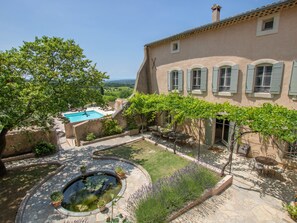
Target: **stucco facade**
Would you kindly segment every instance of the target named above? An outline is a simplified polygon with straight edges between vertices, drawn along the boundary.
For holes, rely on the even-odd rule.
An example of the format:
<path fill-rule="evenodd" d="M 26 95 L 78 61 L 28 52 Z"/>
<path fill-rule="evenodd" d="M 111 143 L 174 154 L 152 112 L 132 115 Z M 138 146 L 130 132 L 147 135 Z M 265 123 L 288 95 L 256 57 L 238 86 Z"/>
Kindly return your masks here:
<path fill-rule="evenodd" d="M 137 75 L 136 90 L 140 92 L 149 93 L 166 94 L 172 90 L 172 84 L 179 84 L 177 90 L 184 95 L 191 94 L 196 97 L 212 102 L 222 103 L 227 101 L 237 106 L 257 106 L 266 102 L 279 104 L 291 109 L 297 109 L 297 61 L 297 19 L 297 0 L 289 0 L 280 2 L 240 15 L 184 32 L 146 45 L 144 61 Z M 270 84 L 265 92 L 257 92 L 255 86 L 255 77 L 258 67 L 264 65 L 270 66 L 272 70 Z M 188 86 L 192 84 L 192 72 L 194 68 L 203 69 L 205 86 L 202 90 L 193 90 Z M 224 66 L 232 68 L 231 77 L 231 90 L 223 91 L 218 90 L 221 76 L 221 70 Z M 176 80 L 170 80 L 172 71 L 177 71 Z M 273 21 L 272 28 L 270 22 Z"/>

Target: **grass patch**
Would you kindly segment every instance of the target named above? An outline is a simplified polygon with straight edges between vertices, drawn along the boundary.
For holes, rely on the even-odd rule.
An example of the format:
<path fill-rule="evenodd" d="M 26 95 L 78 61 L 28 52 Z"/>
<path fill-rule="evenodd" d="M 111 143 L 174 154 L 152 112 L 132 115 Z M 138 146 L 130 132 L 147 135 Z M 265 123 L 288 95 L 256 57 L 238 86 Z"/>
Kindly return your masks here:
<path fill-rule="evenodd" d="M 153 182 L 156 182 L 158 179 L 172 175 L 176 171 L 184 167 L 190 163 L 189 161 L 163 149 L 151 143 L 144 140 L 142 140 L 131 144 L 125 145 L 102 151 L 97 151 L 93 154 L 98 155 L 108 155 L 120 157 L 134 162 L 142 166 L 147 170 L 151 177 Z"/>
<path fill-rule="evenodd" d="M 219 178 L 216 174 L 205 168 L 199 166 L 193 163 L 178 171 L 170 177 L 164 178 L 158 181 L 151 186 L 144 186 L 129 198 L 128 206 L 132 207 L 137 222 L 146 223 L 165 223 L 169 215 L 183 207 L 188 202 L 196 199 L 200 197 L 206 189 L 213 187 L 219 180 Z"/>
<path fill-rule="evenodd" d="M 0 211 L 1 209 L 0 216 L 1 222 L 6 223 L 11 223 L 15 222 L 16 213 L 21 202 L 23 197 L 25 196 L 28 190 L 29 190 L 44 177 L 53 172 L 58 168 L 58 165 L 40 165 L 9 171 L 4 177 L 0 178 Z"/>

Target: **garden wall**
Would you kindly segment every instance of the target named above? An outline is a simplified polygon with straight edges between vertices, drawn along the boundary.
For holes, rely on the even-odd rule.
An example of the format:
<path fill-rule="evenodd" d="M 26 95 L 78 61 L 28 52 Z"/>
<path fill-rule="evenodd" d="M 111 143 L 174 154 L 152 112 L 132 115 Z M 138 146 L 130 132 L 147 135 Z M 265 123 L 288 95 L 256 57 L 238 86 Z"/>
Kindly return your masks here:
<path fill-rule="evenodd" d="M 88 133 L 94 133 L 97 138 L 102 137 L 103 135 L 103 126 L 102 121 L 111 117 L 108 117 L 99 119 L 91 120 L 90 120 L 73 125 L 74 124 L 68 123 L 68 124 L 72 125 L 72 128 L 68 126 L 68 130 L 72 132 L 73 132 L 73 136 L 70 137 L 75 137 L 76 142 L 76 146 L 80 146 L 81 145 L 81 141 L 85 140 Z M 111 118 L 117 121 L 120 126 L 124 129 L 126 128 L 127 124 L 126 120 L 123 116 L 121 111 L 118 112 Z M 65 128 L 66 132 L 66 138 L 67 136 L 72 134 L 70 133 L 67 134 L 67 130 Z"/>
<path fill-rule="evenodd" d="M 47 131 L 38 129 L 40 130 L 33 130 L 11 131 L 6 135 L 6 146 L 2 154 L 3 157 L 6 157 L 18 155 L 26 153 L 32 152 L 32 148 L 38 143 L 42 141 L 45 141 L 55 145 L 57 145 L 57 140 L 56 131 L 54 130 Z"/>
<path fill-rule="evenodd" d="M 266 138 L 256 133 L 249 133 L 251 134 L 247 134 L 242 137 L 241 142 L 243 144 L 249 144 L 251 148 L 249 154 L 247 156 L 252 157 L 256 155 L 252 155 L 258 152 L 260 156 L 261 155 L 265 156 L 268 154 L 275 154 L 277 162 L 282 162 L 282 160 L 288 148 L 288 147 L 287 143 L 276 141 L 276 143 L 273 143 L 273 140 L 270 138 Z"/>

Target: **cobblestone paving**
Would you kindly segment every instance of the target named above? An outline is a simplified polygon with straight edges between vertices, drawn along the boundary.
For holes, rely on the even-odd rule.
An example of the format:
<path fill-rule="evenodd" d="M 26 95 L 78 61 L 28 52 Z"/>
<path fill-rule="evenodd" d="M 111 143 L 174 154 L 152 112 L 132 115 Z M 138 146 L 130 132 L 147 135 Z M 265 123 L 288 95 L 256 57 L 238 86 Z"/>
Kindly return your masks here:
<path fill-rule="evenodd" d="M 232 164 L 233 185 L 221 194 L 213 197 L 201 204 L 193 208 L 173 221 L 173 223 L 221 223 L 225 222 L 238 223 L 271 223 L 294 222 L 284 210 L 282 206 L 283 202 L 290 202 L 295 194 L 297 187 L 297 173 L 293 170 L 286 170 L 284 174 L 280 176 L 275 176 L 271 177 L 260 175 L 252 169 L 252 159 L 235 155 Z M 206 146 L 201 146 L 200 159 L 204 162 L 220 169 L 226 163 L 229 152 L 225 150 L 221 153 L 208 151 Z M 196 158 L 198 153 L 197 148 L 187 147 L 181 144 L 177 150 L 184 153 L 193 154 Z M 162 144 L 172 148 L 173 146 L 172 142 L 157 138 L 153 138 Z M 226 173 L 228 173 L 230 168 L 228 166 Z"/>
<path fill-rule="evenodd" d="M 235 155 L 232 165 L 232 174 L 234 178 L 233 185 L 221 194 L 209 199 L 202 204 L 195 207 L 172 222 L 177 223 L 219 223 L 228 222 L 235 223 L 239 222 L 248 223 L 270 223 L 293 222 L 282 208 L 282 201 L 288 202 L 292 199 L 297 187 L 297 175 L 295 171 L 289 170 L 286 171 L 283 178 L 277 179 L 264 176 L 259 176 L 251 167 L 251 159 L 244 158 Z M 24 214 L 23 222 L 89 222 L 104 222 L 106 215 L 94 215 L 86 217 L 69 217 L 62 215 L 58 212 L 50 205 L 49 194 L 54 190 L 60 188 L 70 179 L 74 178 L 76 175 L 70 173 L 78 173 L 80 165 L 85 165 L 91 170 L 110 167 L 117 165 L 125 165 L 125 168 L 130 170 L 128 174 L 127 185 L 131 187 L 131 191 L 126 191 L 124 198 L 119 201 L 115 211 L 120 211 L 125 214 L 125 210 L 126 200 L 131 193 L 144 184 L 148 182 L 145 177 L 138 169 L 120 161 L 94 160 L 91 157 L 92 152 L 97 149 L 101 149 L 135 139 L 136 137 L 125 136 L 121 138 L 113 139 L 97 143 L 90 146 L 77 148 L 68 146 L 62 138 L 61 143 L 62 147 L 58 154 L 50 157 L 35 159 L 29 159 L 17 162 L 13 162 L 5 164 L 9 167 L 32 163 L 38 163 L 46 161 L 59 161 L 67 164 L 64 170 L 48 181 L 30 198 Z M 204 162 L 216 167 L 220 169 L 227 159 L 228 154 L 227 150 L 220 153 L 211 152 L 202 146 L 200 154 L 200 159 Z M 178 150 L 187 153 L 197 154 L 197 149 L 183 146 L 179 146 Z M 164 140 L 158 140 L 158 142 L 172 148 L 173 144 Z"/>
<path fill-rule="evenodd" d="M 127 142 L 140 137 L 134 137 L 126 136 L 120 138 L 108 140 L 103 142 L 97 143 L 91 146 L 70 148 L 68 147 L 61 147 L 58 153 L 52 156 L 44 158 L 35 158 L 6 163 L 6 166 L 10 168 L 25 165 L 50 161 L 59 161 L 65 165 L 64 169 L 46 182 L 40 187 L 37 190 L 29 199 L 25 207 L 25 210 L 21 219 L 23 223 L 66 222 L 105 222 L 106 217 L 110 215 L 110 210 L 105 214 L 96 214 L 84 217 L 72 217 L 61 214 L 55 209 L 51 205 L 49 197 L 52 192 L 56 190 L 60 190 L 72 179 L 80 175 L 80 166 L 85 165 L 88 171 L 92 171 L 106 169 L 112 169 L 116 166 L 121 166 L 126 170 L 127 176 L 126 180 L 127 186 L 123 197 L 117 203 L 114 209 L 114 215 L 120 213 L 127 215 L 126 208 L 126 201 L 132 193 L 133 193 L 143 185 L 149 183 L 149 180 L 141 170 L 130 164 L 124 162 L 113 160 L 97 160 L 92 158 L 93 151 L 103 149 L 115 145 Z"/>

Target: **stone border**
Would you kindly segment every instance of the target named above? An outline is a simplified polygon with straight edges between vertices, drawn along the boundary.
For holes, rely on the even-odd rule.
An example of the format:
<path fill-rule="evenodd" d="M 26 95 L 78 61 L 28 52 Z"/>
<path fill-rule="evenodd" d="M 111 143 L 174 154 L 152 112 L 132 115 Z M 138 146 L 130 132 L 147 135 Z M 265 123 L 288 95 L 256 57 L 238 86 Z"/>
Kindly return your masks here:
<path fill-rule="evenodd" d="M 20 223 L 22 222 L 22 218 L 25 208 L 30 197 L 35 193 L 38 188 L 42 186 L 45 182 L 58 173 L 65 168 L 65 165 L 64 165 L 59 162 L 51 161 L 53 162 L 43 162 L 27 165 L 20 166 L 16 167 L 8 168 L 8 170 L 16 170 L 21 168 L 25 168 L 34 166 L 43 165 L 51 165 L 51 164 L 55 165 L 59 165 L 59 166 L 54 172 L 50 174 L 45 177 L 29 190 L 23 198 L 20 204 L 16 215 L 15 222 L 16 223 Z"/>
<path fill-rule="evenodd" d="M 221 173 L 221 171 L 220 169 L 206 163 L 199 160 L 199 161 L 196 159 L 192 157 L 190 157 L 177 151 L 176 150 L 176 154 L 188 160 L 196 163 L 219 174 Z M 146 137 L 145 136 L 145 140 L 153 144 L 157 145 L 162 148 L 173 153 L 174 151 L 174 150 L 170 148 L 156 142 Z"/>
<path fill-rule="evenodd" d="M 59 206 L 56 210 L 62 214 L 67 216 L 78 217 L 82 217 L 91 215 L 96 214 L 97 214 L 101 211 L 97 208 L 92 211 L 80 212 L 76 212 L 70 211 L 66 209 L 61 206 Z M 121 180 L 122 185 L 121 189 L 117 195 L 118 196 L 122 196 L 124 193 L 126 189 L 127 185 L 126 179 L 122 179 L 118 178 Z M 94 171 L 88 172 L 88 174 L 92 174 L 100 172 L 107 173 L 115 176 L 116 178 L 116 173 L 110 169 L 103 169 L 99 171 Z M 81 175 L 74 178 L 68 182 L 67 183 L 63 188 L 62 191 L 63 191 L 70 185 L 82 176 L 83 175 Z M 107 204 L 106 203 L 106 207 L 111 207 L 112 205 L 112 201 Z M 120 200 L 116 198 L 115 198 L 114 200 Z"/>
<path fill-rule="evenodd" d="M 120 134 L 114 135 L 103 137 L 90 141 L 83 141 L 81 140 L 80 142 L 81 146 L 89 145 L 90 144 L 103 141 L 115 138 L 124 136 L 129 135 L 129 131 L 125 131 L 125 132 Z"/>
<path fill-rule="evenodd" d="M 122 161 L 120 162 L 125 162 L 136 167 L 136 168 L 140 169 L 140 170 L 146 177 L 150 182 L 152 182 L 151 178 L 147 171 L 141 166 L 135 163 L 125 159 L 114 156 L 103 156 L 105 155 L 100 156 L 100 155 L 98 156 L 93 154 L 92 157 L 94 159 L 109 160 L 113 159 L 112 160 Z M 113 148 L 112 146 L 111 148 L 107 148 L 109 149 Z M 139 139 L 138 141 L 140 141 Z M 126 142 L 125 144 L 127 144 Z M 104 150 L 106 150 L 105 148 Z"/>
<path fill-rule="evenodd" d="M 35 154 L 33 153 L 28 153 L 20 155 L 4 158 L 2 158 L 2 160 L 4 163 L 9 162 L 21 160 L 32 158 L 36 158 Z"/>

